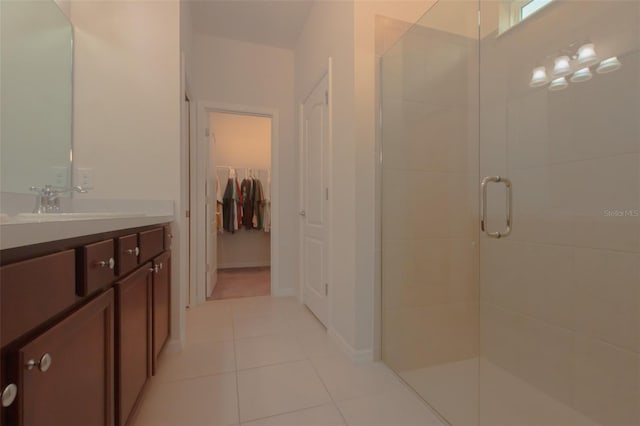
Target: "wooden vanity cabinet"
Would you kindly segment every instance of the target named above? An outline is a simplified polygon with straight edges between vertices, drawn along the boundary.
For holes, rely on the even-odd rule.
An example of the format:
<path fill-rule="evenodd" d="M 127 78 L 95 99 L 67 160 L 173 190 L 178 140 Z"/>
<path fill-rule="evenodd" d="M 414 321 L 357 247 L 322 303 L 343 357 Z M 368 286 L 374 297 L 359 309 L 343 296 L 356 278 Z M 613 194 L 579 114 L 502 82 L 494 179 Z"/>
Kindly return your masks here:
<path fill-rule="evenodd" d="M 109 289 L 52 327 L 15 350 L 10 350 L 6 355 L 6 379 L 18 385 L 18 397 L 7 410 L 4 424 L 21 426 L 82 425 L 113 425 L 113 357 L 114 341 L 113 334 L 114 302 L 113 291 Z"/>
<path fill-rule="evenodd" d="M 133 273 L 115 284 L 116 296 L 116 340 L 117 344 L 116 363 L 116 384 L 117 392 L 116 409 L 117 425 L 126 425 L 136 405 L 147 380 L 151 373 L 151 365 L 152 341 L 151 332 L 152 310 L 152 262 L 144 264 Z"/>
<path fill-rule="evenodd" d="M 171 271 L 171 252 L 166 252 L 152 260 L 154 272 L 153 276 L 152 297 L 152 303 L 153 307 L 152 312 L 152 345 L 153 349 L 152 358 L 152 374 L 156 374 L 158 356 L 169 337 L 170 319 L 170 293 Z"/>
<path fill-rule="evenodd" d="M 156 369 L 158 356 L 168 339 L 170 330 L 171 259 L 169 225 L 156 225 L 148 227 L 124 230 L 2 251 L 0 257 L 0 389 L 13 384 L 11 396 L 16 395 L 9 406 L 0 408 L 0 426 L 81 425 L 125 426 L 131 424 L 148 379 Z"/>

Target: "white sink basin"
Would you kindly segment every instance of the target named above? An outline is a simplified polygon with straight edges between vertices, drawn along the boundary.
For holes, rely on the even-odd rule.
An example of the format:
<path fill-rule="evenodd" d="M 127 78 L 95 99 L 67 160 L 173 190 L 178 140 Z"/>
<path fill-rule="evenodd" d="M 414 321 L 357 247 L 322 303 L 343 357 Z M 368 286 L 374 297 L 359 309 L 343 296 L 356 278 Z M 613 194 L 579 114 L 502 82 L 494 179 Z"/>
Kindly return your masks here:
<path fill-rule="evenodd" d="M 80 220 L 103 219 L 146 216 L 146 213 L 134 212 L 84 212 L 82 213 L 45 213 L 41 214 L 37 213 L 21 213 L 16 215 L 15 219 L 20 222 L 42 222 L 59 221 Z"/>

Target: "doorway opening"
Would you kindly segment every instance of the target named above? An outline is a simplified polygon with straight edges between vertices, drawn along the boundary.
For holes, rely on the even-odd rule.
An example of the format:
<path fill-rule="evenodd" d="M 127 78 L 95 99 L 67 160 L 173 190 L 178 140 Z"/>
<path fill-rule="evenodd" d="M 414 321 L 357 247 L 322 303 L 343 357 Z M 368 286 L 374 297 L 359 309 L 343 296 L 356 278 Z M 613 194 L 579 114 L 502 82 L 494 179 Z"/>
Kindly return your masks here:
<path fill-rule="evenodd" d="M 205 250 L 207 262 L 206 292 L 208 300 L 271 295 L 271 193 L 272 117 L 253 114 L 224 111 L 213 111 L 208 114 L 209 128 L 209 177 L 206 184 L 206 211 L 207 241 Z"/>

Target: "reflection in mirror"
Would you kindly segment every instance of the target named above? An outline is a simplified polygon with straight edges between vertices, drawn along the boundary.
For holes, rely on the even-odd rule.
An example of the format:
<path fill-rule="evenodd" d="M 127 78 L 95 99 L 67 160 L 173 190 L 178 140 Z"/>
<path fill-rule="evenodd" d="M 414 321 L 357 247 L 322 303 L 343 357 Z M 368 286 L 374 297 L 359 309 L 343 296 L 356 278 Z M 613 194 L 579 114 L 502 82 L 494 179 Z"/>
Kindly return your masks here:
<path fill-rule="evenodd" d="M 40 1 L 0 1 L 0 62 L 1 66 L 0 125 L 0 190 L 4 192 L 28 193 L 30 186 L 52 185 L 59 187 L 70 187 L 72 127 L 72 87 L 73 31 L 70 22 L 53 0 Z"/>

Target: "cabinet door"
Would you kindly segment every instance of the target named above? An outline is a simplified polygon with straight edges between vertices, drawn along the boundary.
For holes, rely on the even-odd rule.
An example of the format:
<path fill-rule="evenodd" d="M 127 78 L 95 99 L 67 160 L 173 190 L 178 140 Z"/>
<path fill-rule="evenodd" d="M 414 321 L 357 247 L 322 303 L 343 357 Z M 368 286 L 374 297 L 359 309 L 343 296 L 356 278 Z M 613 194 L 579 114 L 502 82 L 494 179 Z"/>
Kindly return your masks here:
<path fill-rule="evenodd" d="M 113 383 L 113 345 L 114 301 L 113 290 L 108 290 L 48 330 L 25 345 L 10 357 L 8 372 L 17 376 L 18 399 L 8 410 L 8 424 L 36 426 L 65 425 L 112 425 L 114 420 Z"/>
<path fill-rule="evenodd" d="M 115 286 L 116 292 L 116 402 L 117 424 L 123 426 L 127 424 L 128 420 L 136 405 L 139 397 L 150 374 L 151 338 L 150 330 L 151 324 L 151 263 L 147 263 L 126 278 L 117 282 Z"/>
<path fill-rule="evenodd" d="M 171 256 L 170 252 L 166 252 L 155 258 L 153 262 L 154 266 L 153 291 L 153 356 L 152 365 L 153 375 L 156 371 L 157 359 L 168 338 L 170 329 L 170 300 L 171 266 Z"/>

